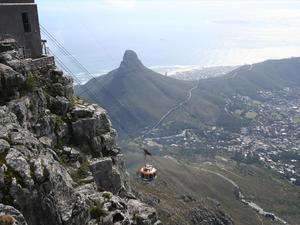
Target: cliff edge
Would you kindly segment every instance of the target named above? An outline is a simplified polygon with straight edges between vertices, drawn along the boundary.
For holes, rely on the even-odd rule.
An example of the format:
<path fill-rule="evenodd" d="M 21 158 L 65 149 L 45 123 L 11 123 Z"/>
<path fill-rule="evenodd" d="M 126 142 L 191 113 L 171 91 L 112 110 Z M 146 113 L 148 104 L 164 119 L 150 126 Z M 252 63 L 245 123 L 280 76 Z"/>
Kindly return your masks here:
<path fill-rule="evenodd" d="M 16 220 L 16 224 L 29 225 L 44 225 L 121 224 L 136 225 L 161 224 L 154 209 L 139 201 L 132 193 L 127 180 L 128 176 L 124 166 L 123 156 L 116 144 L 116 132 L 113 128 L 105 110 L 96 104 L 91 104 L 79 99 L 73 95 L 73 83 L 72 78 L 65 76 L 62 71 L 58 70 L 52 57 L 35 60 L 22 60 L 15 50 L 0 52 L 0 213 L 12 216 Z"/>

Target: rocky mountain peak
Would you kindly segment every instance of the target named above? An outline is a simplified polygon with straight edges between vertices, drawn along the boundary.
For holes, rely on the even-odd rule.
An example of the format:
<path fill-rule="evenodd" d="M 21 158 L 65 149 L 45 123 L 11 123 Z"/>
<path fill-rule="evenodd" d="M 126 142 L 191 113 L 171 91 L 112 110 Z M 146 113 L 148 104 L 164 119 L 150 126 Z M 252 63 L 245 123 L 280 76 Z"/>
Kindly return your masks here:
<path fill-rule="evenodd" d="M 121 69 L 126 69 L 135 70 L 137 69 L 144 68 L 144 66 L 138 57 L 136 53 L 132 50 L 126 50 L 124 54 L 123 59 L 120 66 Z"/>

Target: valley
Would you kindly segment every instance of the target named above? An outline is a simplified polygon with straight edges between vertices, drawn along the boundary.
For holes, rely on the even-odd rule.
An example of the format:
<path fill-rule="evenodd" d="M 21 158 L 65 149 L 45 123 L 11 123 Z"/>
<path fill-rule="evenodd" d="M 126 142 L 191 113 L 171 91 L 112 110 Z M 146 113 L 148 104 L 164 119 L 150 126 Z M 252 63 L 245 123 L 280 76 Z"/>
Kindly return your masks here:
<path fill-rule="evenodd" d="M 238 161 L 250 164 L 257 163 L 263 165 L 290 182 L 299 185 L 300 178 L 299 145 L 300 126 L 298 120 L 300 108 L 300 90 L 297 88 L 285 88 L 278 91 L 260 92 L 261 98 L 265 98 L 263 103 L 245 96 L 235 95 L 225 103 L 224 109 L 229 115 L 245 121 L 245 125 L 237 132 L 232 132 L 216 126 L 206 127 L 202 130 L 190 129 L 184 129 L 171 135 L 163 136 L 164 130 L 168 129 L 168 124 L 162 124 L 161 127 L 154 130 L 148 136 L 144 136 L 143 144 L 154 150 L 164 149 L 162 154 L 168 154 L 180 156 L 199 154 L 212 158 L 219 154 L 224 154 Z"/>
<path fill-rule="evenodd" d="M 195 208 L 203 210 L 214 211 L 221 210 L 229 225 L 230 217 L 236 225 L 271 224 L 283 224 L 285 220 L 289 224 L 294 225 L 298 224 L 299 219 L 299 204 L 298 200 L 300 192 L 298 188 L 283 181 L 275 175 L 270 174 L 266 168 L 256 165 L 237 164 L 233 161 L 217 157 L 214 161 L 206 160 L 202 158 L 183 160 L 177 160 L 171 157 L 154 157 L 148 160 L 159 169 L 158 177 L 153 183 L 147 184 L 135 179 L 135 171 L 141 164 L 143 156 L 137 153 L 126 153 L 126 157 L 127 165 L 132 177 L 131 181 L 135 189 L 147 200 L 158 209 L 160 216 L 165 224 L 198 224 L 191 221 L 186 221 L 184 218 L 192 213 Z M 252 202 L 262 207 L 265 211 L 273 213 L 283 220 L 273 220 L 257 212 L 248 205 L 242 202 L 238 196 L 238 190 L 243 193 L 244 201 Z"/>
<path fill-rule="evenodd" d="M 270 60 L 260 63 L 242 66 L 224 75 L 195 81 L 178 80 L 158 74 L 146 68 L 133 51 L 126 51 L 119 68 L 80 87 L 76 90 L 91 89 L 98 98 L 99 104 L 103 104 L 111 116 L 113 125 L 119 132 L 119 144 L 125 153 L 128 168 L 131 174 L 131 183 L 139 196 L 157 209 L 164 224 L 176 225 L 193 224 L 204 224 L 208 216 L 215 224 L 237 224 L 244 225 L 263 224 L 267 225 L 278 224 L 298 225 L 300 211 L 299 199 L 300 195 L 300 128 L 299 124 L 300 102 L 299 76 L 300 66 L 300 58 L 294 58 L 278 60 Z M 136 172 L 144 163 L 141 147 L 147 148 L 153 156 L 149 162 L 159 169 L 158 177 L 155 182 L 148 184 L 143 183 L 136 179 Z M 107 90 L 115 90 L 112 97 L 107 94 Z M 189 215 L 190 221 L 186 221 L 186 215 Z M 99 88 L 100 82 L 104 87 Z M 87 94 L 82 98 L 89 98 Z"/>

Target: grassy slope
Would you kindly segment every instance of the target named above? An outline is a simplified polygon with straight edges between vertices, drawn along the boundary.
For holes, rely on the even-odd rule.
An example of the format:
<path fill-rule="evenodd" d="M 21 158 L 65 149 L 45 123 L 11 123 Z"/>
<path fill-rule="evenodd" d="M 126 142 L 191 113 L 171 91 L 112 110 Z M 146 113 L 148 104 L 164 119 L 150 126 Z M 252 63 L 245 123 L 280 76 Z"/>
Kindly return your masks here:
<path fill-rule="evenodd" d="M 228 166 L 227 170 L 223 170 L 215 166 L 200 164 L 187 165 L 179 164 L 172 160 L 164 158 L 156 158 L 152 163 L 156 165 L 159 169 L 158 177 L 154 185 L 143 185 L 132 178 L 132 182 L 134 186 L 138 191 L 158 196 L 162 202 L 157 206 L 160 212 L 166 210 L 173 213 L 172 219 L 179 221 L 185 221 L 187 214 L 187 210 L 201 203 L 201 199 L 208 197 L 218 200 L 221 204 L 222 208 L 233 218 L 236 224 L 247 225 L 261 224 L 261 219 L 265 225 L 277 224 L 261 217 L 251 209 L 243 204 L 235 198 L 233 193 L 234 189 L 230 183 L 215 175 L 200 169 L 215 171 L 228 177 L 236 182 L 247 196 L 252 196 L 254 202 L 260 205 L 266 210 L 273 212 L 294 225 L 300 220 L 300 204 L 298 200 L 300 192 L 299 188 L 282 181 L 278 177 L 270 175 L 270 171 L 258 166 L 250 166 L 243 169 L 233 166 Z M 132 174 L 142 165 L 143 160 L 141 155 L 130 153 L 127 154 L 127 164 Z M 199 201 L 191 204 L 184 204 L 177 200 L 181 194 L 186 194 L 194 196 Z M 161 213 L 165 222 L 171 223 L 170 218 L 166 217 Z M 249 170 L 256 174 L 251 176 L 244 173 Z M 175 213 L 171 208 L 176 208 Z"/>
<path fill-rule="evenodd" d="M 192 127 L 196 124 L 202 123 L 211 124 L 215 123 L 220 126 L 228 127 L 230 129 L 238 129 L 245 122 L 226 114 L 223 109 L 227 97 L 232 95 L 239 94 L 251 97 L 258 100 L 261 100 L 258 94 L 259 91 L 264 90 L 268 91 L 289 86 L 300 86 L 300 58 L 288 58 L 290 59 L 270 60 L 260 63 L 255 64 L 252 66 L 248 65 L 242 66 L 222 77 L 212 78 L 200 81 L 198 89 L 194 90 L 193 97 L 190 102 L 171 116 L 168 121 L 174 120 L 178 122 L 185 121 L 188 125 Z"/>
<path fill-rule="evenodd" d="M 114 125 L 118 130 L 121 136 L 124 131 L 120 128 L 119 124 L 129 132 L 134 135 L 139 133 L 143 128 L 153 126 L 163 114 L 178 103 L 186 98 L 188 91 L 196 83 L 174 79 L 161 75 L 144 67 L 128 71 L 120 68 L 87 83 L 84 87 L 88 94 L 83 94 L 83 97 L 88 98 L 92 101 L 95 101 L 107 109 L 113 121 Z M 252 66 L 246 65 L 239 68 L 229 73 L 225 76 L 203 80 L 199 81 L 199 88 L 193 91 L 193 96 L 189 102 L 182 108 L 176 111 L 164 122 L 173 121 L 177 122 L 172 129 L 176 129 L 176 125 L 188 128 L 196 128 L 204 124 L 215 124 L 235 129 L 239 129 L 243 121 L 231 117 L 224 112 L 224 105 L 227 97 L 237 93 L 255 98 L 259 101 L 258 91 L 263 90 L 271 90 L 288 86 L 300 85 L 300 58 L 289 58 L 291 59 L 271 60 L 256 64 Z M 81 92 L 80 87 L 77 87 L 77 93 Z"/>
<path fill-rule="evenodd" d="M 200 82 L 199 95 L 204 90 L 210 93 L 214 93 L 218 95 L 222 93 L 227 95 L 236 93 L 257 98 L 257 92 L 261 90 L 271 90 L 288 86 L 294 86 L 300 84 L 300 58 L 287 58 L 289 59 L 274 60 L 270 60 L 263 62 L 255 64 L 251 67 L 248 65 L 243 66 L 229 73 L 225 76 L 221 77 L 204 80 Z"/>
<path fill-rule="evenodd" d="M 123 127 L 127 127 L 131 131 L 137 130 L 142 127 L 154 125 L 157 120 L 172 107 L 186 98 L 187 92 L 194 84 L 191 82 L 181 81 L 158 74 L 146 68 L 142 70 L 140 69 L 129 72 L 117 69 L 111 72 L 107 75 L 97 78 L 97 81 L 93 80 L 86 84 L 84 88 L 90 91 L 82 96 L 89 98 L 93 101 L 96 98 L 98 103 L 107 109 L 111 117 L 119 120 Z M 93 93 L 95 97 L 91 99 L 92 98 L 87 93 Z M 80 93 L 80 89 L 77 86 L 77 93 Z M 117 122 L 114 126 L 118 128 Z M 124 107 L 120 107 L 120 102 Z"/>

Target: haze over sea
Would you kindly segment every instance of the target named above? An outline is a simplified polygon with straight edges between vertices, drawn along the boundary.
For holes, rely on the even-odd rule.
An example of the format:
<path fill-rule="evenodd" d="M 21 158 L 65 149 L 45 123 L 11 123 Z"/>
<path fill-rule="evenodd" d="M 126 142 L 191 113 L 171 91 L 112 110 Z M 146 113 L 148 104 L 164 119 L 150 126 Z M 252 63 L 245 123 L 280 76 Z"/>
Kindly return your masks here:
<path fill-rule="evenodd" d="M 37 0 L 39 11 L 40 23 L 52 34 L 81 62 L 86 66 L 91 73 L 102 74 L 117 67 L 121 60 L 123 54 L 126 49 L 132 49 L 137 52 L 145 65 L 161 72 L 174 68 L 215 65 L 233 65 L 248 64 L 270 59 L 300 56 L 300 1 L 210 1 L 150 0 Z M 48 45 L 57 56 L 61 57 L 68 66 L 73 67 L 69 62 L 67 57 L 61 54 L 49 41 Z M 76 74 L 83 71 L 74 68 Z"/>

